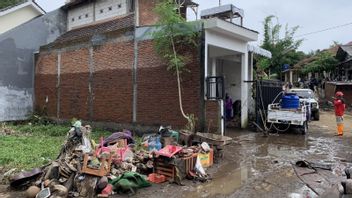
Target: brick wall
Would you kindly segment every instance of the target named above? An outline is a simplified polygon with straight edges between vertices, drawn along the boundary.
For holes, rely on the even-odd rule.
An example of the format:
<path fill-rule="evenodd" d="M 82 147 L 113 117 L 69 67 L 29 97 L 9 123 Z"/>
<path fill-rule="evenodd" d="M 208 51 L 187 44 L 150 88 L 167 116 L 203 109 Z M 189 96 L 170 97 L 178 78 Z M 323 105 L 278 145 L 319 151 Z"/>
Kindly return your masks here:
<path fill-rule="evenodd" d="M 89 93 L 88 92 L 89 62 L 89 54 L 88 49 L 82 48 L 84 49 L 80 49 L 64 52 L 61 53 L 61 61 L 60 84 L 60 118 L 73 118 L 73 117 L 82 119 L 87 120 L 89 119 L 88 106 Z"/>
<path fill-rule="evenodd" d="M 166 66 L 154 51 L 153 45 L 152 41 L 143 41 L 138 44 L 139 53 L 138 60 L 137 82 L 138 86 L 137 120 L 138 122 L 151 125 L 156 124 L 170 125 L 174 126 L 183 127 L 187 122 L 182 116 L 179 107 L 177 83 L 176 75 L 167 70 Z M 194 113 L 198 118 L 200 115 L 200 79 L 199 62 L 196 48 L 194 51 L 192 62 L 187 66 L 191 71 L 191 73 L 182 73 L 182 86 L 183 104 L 185 113 Z"/>
<path fill-rule="evenodd" d="M 215 132 L 219 130 L 219 119 L 220 115 L 219 102 L 217 101 L 205 101 L 205 119 L 206 121 L 205 126 L 205 130 L 211 130 L 208 132 Z"/>
<path fill-rule="evenodd" d="M 58 51 L 40 53 L 36 68 L 36 87 L 35 91 L 36 97 L 36 104 L 41 110 L 45 105 L 45 99 L 48 95 L 49 101 L 47 108 L 49 117 L 57 117 L 57 104 L 59 101 L 59 118 L 70 119 L 74 117 L 79 119 L 123 123 L 130 123 L 132 120 L 132 68 L 134 57 L 133 42 L 120 42 L 116 43 L 109 43 L 93 49 L 92 53 L 89 52 L 89 47 L 78 48 L 74 50 L 64 51 L 61 53 L 60 76 L 60 82 L 59 89 L 57 88 L 57 77 Z M 90 80 L 90 65 L 93 72 Z M 58 102 L 57 98 L 59 93 L 60 99 Z M 90 84 L 92 88 L 90 93 L 89 88 Z M 92 97 L 92 102 L 89 101 Z"/>
<path fill-rule="evenodd" d="M 153 11 L 156 5 L 160 0 L 139 0 L 139 26 L 155 25 L 158 20 L 158 16 Z"/>
<path fill-rule="evenodd" d="M 118 42 L 110 41 L 100 46 L 92 48 L 88 46 L 76 48 L 61 52 L 61 63 L 60 88 L 56 90 L 57 78 L 58 51 L 40 52 L 36 73 L 36 104 L 42 108 L 45 103 L 45 95 L 49 96 L 48 112 L 50 116 L 57 117 L 57 93 L 60 93 L 60 118 L 67 119 L 74 117 L 87 120 L 122 123 L 132 123 L 133 100 L 132 69 L 134 58 L 134 46 L 132 41 Z M 155 52 L 152 41 L 139 41 L 138 46 L 137 93 L 137 123 L 147 125 L 170 125 L 176 128 L 183 127 L 188 122 L 182 117 L 179 107 L 177 83 L 176 75 L 166 69 L 166 65 Z M 191 62 L 187 66 L 191 73 L 186 72 L 182 73 L 182 85 L 183 105 L 185 113 L 193 113 L 196 117 L 201 118 L 201 86 L 200 81 L 201 77 L 198 53 L 198 49 L 192 49 Z M 217 128 L 218 108 L 217 102 L 206 102 L 206 124 L 211 123 L 212 128 Z M 89 70 L 93 71 L 91 76 Z M 92 87 L 91 92 L 88 86 Z"/>
<path fill-rule="evenodd" d="M 57 81 L 57 53 L 45 54 L 44 53 L 39 56 L 36 66 L 35 77 L 35 102 L 34 107 L 35 105 L 36 110 L 42 110 L 46 107 L 48 115 L 53 117 L 56 116 L 57 110 L 57 91 L 56 87 Z M 46 98 L 48 98 L 48 102 L 46 105 Z"/>
<path fill-rule="evenodd" d="M 109 121 L 123 123 L 128 123 L 132 122 L 132 67 L 134 59 L 134 48 L 132 42 L 124 42 L 122 43 L 110 43 L 99 47 L 94 50 L 94 61 L 95 69 L 93 80 L 94 103 L 93 110 L 93 119 L 97 121 Z"/>

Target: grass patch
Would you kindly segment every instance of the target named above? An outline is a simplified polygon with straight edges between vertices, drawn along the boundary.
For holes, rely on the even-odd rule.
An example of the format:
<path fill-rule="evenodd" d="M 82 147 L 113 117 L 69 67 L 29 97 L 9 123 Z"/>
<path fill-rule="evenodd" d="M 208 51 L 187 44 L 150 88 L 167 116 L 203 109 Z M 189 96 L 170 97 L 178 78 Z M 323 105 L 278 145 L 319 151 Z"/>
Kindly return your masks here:
<path fill-rule="evenodd" d="M 45 164 L 54 159 L 58 156 L 62 144 L 65 138 L 63 137 L 54 137 L 40 136 L 42 137 L 34 136 L 5 136 L 0 138 L 0 145 L 1 149 L 0 156 L 0 165 L 6 168 L 29 169 L 36 167 L 40 167 Z"/>
<path fill-rule="evenodd" d="M 12 135 L 0 136 L 0 166 L 5 167 L 5 169 L 15 168 L 20 169 L 31 169 L 36 167 L 40 167 L 57 158 L 70 127 L 69 125 L 63 125 L 51 124 L 45 125 L 24 123 L 22 124 L 7 124 L 1 126 L 12 130 Z M 97 143 L 100 137 L 106 137 L 111 134 L 111 132 L 93 128 L 92 137 Z"/>

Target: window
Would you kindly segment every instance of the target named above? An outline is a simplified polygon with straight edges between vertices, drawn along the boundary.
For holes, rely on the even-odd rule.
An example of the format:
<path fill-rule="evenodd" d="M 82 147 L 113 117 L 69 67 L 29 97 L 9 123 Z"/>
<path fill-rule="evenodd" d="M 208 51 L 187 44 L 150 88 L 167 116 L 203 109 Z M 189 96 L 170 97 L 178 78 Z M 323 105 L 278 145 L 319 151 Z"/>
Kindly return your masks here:
<path fill-rule="evenodd" d="M 89 14 L 86 14 L 85 17 L 88 18 L 89 16 Z"/>
<path fill-rule="evenodd" d="M 215 100 L 224 99 L 224 91 L 225 93 L 224 84 L 224 78 L 221 76 L 211 76 L 206 78 L 206 95 L 207 99 L 211 100 Z"/>
<path fill-rule="evenodd" d="M 70 20 L 73 22 L 76 20 L 73 18 Z"/>
<path fill-rule="evenodd" d="M 112 7 L 107 8 L 110 10 L 108 11 L 112 11 Z"/>
<path fill-rule="evenodd" d="M 118 4 L 118 8 L 121 8 L 123 6 L 120 4 Z"/>
<path fill-rule="evenodd" d="M 129 8 L 130 12 L 133 12 L 134 10 L 134 0 L 130 0 L 129 3 Z"/>
<path fill-rule="evenodd" d="M 102 9 L 101 8 L 100 13 L 103 13 L 105 11 Z"/>

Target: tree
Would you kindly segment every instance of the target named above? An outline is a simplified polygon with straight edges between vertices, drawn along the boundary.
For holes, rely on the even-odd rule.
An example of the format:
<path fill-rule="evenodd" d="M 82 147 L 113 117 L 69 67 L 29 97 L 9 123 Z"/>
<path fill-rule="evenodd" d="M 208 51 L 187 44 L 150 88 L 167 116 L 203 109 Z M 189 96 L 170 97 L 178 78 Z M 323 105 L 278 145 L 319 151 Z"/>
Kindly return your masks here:
<path fill-rule="evenodd" d="M 264 39 L 261 47 L 271 52 L 272 54 L 272 59 L 262 58 L 258 58 L 258 64 L 261 69 L 265 70 L 269 70 L 275 73 L 280 73 L 282 65 L 287 64 L 293 65 L 299 61 L 304 55 L 304 53 L 296 51 L 298 47 L 303 43 L 303 39 L 295 40 L 294 36 L 299 27 L 297 26 L 290 28 L 286 24 L 283 38 L 281 38 L 281 33 L 282 25 L 277 22 L 273 23 L 275 16 L 271 15 L 265 18 L 264 23 Z"/>
<path fill-rule="evenodd" d="M 316 56 L 315 60 L 306 65 L 303 69 L 302 72 L 306 74 L 311 72 L 313 73 L 326 71 L 327 72 L 333 71 L 338 63 L 338 61 L 332 53 L 326 50 L 320 52 L 315 55 Z"/>
<path fill-rule="evenodd" d="M 1 0 L 0 3 L 0 9 L 2 9 L 18 4 L 24 2 L 24 0 Z"/>
<path fill-rule="evenodd" d="M 181 73 L 189 70 L 185 67 L 190 59 L 186 55 L 182 53 L 182 50 L 197 46 L 197 42 L 198 34 L 194 29 L 194 24 L 186 22 L 186 19 L 181 16 L 180 11 L 180 5 L 173 0 L 164 0 L 156 6 L 155 11 L 159 15 L 158 30 L 153 33 L 154 46 L 157 52 L 168 64 L 167 69 L 171 71 L 176 73 L 178 89 L 179 103 L 180 110 L 183 117 L 188 120 L 187 128 L 193 132 L 194 132 L 195 128 L 195 116 L 192 114 L 185 114 L 182 103 L 181 78 Z"/>

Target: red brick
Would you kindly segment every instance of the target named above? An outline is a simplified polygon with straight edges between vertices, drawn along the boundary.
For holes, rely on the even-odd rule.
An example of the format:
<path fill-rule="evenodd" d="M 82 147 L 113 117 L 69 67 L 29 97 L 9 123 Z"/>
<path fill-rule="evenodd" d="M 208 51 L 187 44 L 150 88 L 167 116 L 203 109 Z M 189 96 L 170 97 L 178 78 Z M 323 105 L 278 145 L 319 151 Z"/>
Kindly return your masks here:
<path fill-rule="evenodd" d="M 139 26 L 143 26 L 154 25 L 156 24 L 158 20 L 158 16 L 157 15 L 154 11 L 154 9 L 158 2 L 160 2 L 160 0 L 139 0 Z"/>
<path fill-rule="evenodd" d="M 57 91 L 56 87 L 57 81 L 57 55 L 54 53 L 50 54 L 41 54 L 38 58 L 36 66 L 35 85 L 35 106 L 37 110 L 43 110 L 44 107 L 46 107 L 48 115 L 52 117 L 56 117 L 57 107 Z M 46 105 L 46 98 L 48 98 L 48 102 Z"/>
<path fill-rule="evenodd" d="M 151 125 L 156 124 L 171 125 L 175 127 L 182 127 L 187 123 L 180 112 L 179 105 L 177 83 L 177 78 L 171 71 L 167 71 L 167 67 L 155 52 L 152 41 L 144 41 L 139 43 L 138 69 L 137 74 L 138 91 L 137 118 L 138 122 Z M 201 112 L 200 107 L 200 68 L 196 48 L 193 52 L 193 58 L 191 63 L 186 66 L 191 70 L 190 74 L 186 72 L 182 74 L 182 95 L 184 111 L 189 114 L 191 113 L 198 117 L 199 117 Z"/>

